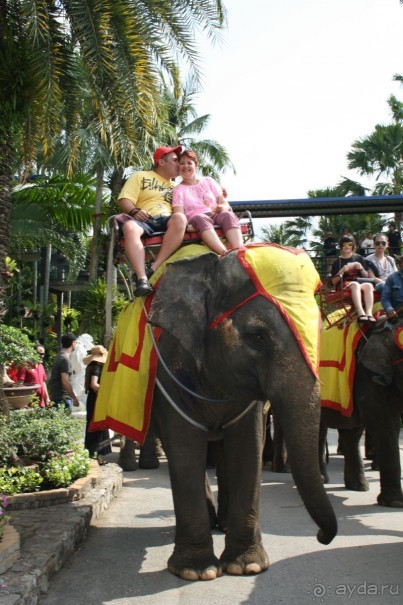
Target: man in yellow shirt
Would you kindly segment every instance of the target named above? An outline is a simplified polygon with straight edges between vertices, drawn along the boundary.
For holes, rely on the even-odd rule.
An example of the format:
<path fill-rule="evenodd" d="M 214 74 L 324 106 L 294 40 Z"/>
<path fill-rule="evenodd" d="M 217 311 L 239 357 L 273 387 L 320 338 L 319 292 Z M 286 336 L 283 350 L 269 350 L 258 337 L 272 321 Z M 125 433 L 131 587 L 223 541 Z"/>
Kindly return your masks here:
<path fill-rule="evenodd" d="M 119 196 L 118 202 L 123 214 L 117 215 L 116 219 L 120 230 L 125 240 L 125 253 L 137 277 L 137 285 L 134 296 L 146 296 L 154 290 L 147 279 L 182 243 L 187 223 L 185 216 L 178 213 L 172 214 L 171 200 L 174 184 L 173 179 L 179 175 L 178 157 L 182 150 L 181 145 L 173 148 L 165 147 L 157 148 L 153 155 L 154 169 L 149 171 L 140 171 L 133 174 L 126 182 Z M 152 264 L 147 278 L 145 267 L 145 253 L 141 238 L 144 233 L 150 235 L 160 231 L 166 231 L 160 250 L 156 259 Z"/>

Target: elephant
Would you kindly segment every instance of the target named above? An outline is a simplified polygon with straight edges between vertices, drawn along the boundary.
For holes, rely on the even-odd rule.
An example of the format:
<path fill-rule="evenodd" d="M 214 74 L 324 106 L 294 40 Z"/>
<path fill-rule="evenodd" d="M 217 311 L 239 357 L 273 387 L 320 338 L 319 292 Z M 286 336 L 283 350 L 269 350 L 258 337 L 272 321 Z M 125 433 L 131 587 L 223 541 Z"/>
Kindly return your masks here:
<path fill-rule="evenodd" d="M 320 458 L 322 474 L 326 483 L 329 479 L 324 458 L 324 444 L 327 427 L 339 429 L 339 433 L 341 449 L 345 456 L 344 479 L 346 488 L 357 491 L 368 491 L 368 482 L 365 476 L 363 462 L 358 445 L 364 430 L 368 433 L 375 450 L 376 464 L 380 472 L 380 492 L 377 498 L 378 505 L 403 508 L 403 494 L 401 484 L 401 471 L 399 447 L 399 437 L 403 407 L 403 321 L 401 317 L 395 325 L 382 318 L 378 319 L 376 326 L 368 331 L 357 347 L 356 356 L 356 369 L 353 386 L 353 414 L 349 417 L 345 417 L 335 410 L 322 407 L 320 437 Z"/>
<path fill-rule="evenodd" d="M 158 341 L 158 364 L 150 426 L 160 438 L 167 458 L 176 518 L 175 548 L 168 561 L 168 571 L 186 580 L 212 580 L 226 573 L 236 575 L 260 573 L 269 567 L 269 559 L 262 543 L 259 520 L 260 481 L 265 424 L 264 405 L 268 399 L 283 425 L 288 451 L 288 459 L 295 482 L 307 510 L 319 527 L 317 538 L 322 544 L 329 544 L 337 533 L 336 517 L 323 485 L 317 455 L 320 413 L 318 380 L 302 353 L 296 337 L 275 301 L 257 293 L 256 284 L 238 258 L 239 251 L 235 250 L 222 257 L 209 253 L 168 264 L 165 273 L 158 281 L 147 321 L 153 326 L 162 328 Z M 218 523 L 226 532 L 224 551 L 218 559 L 213 547 L 211 498 L 206 499 L 206 454 L 209 441 L 217 441 Z M 262 259 L 264 272 L 274 271 L 269 258 L 270 251 L 267 244 Z M 304 277 L 303 271 L 294 291 L 297 297 Z M 317 309 L 313 289 L 309 304 Z M 282 267 L 276 269 L 281 276 Z"/>

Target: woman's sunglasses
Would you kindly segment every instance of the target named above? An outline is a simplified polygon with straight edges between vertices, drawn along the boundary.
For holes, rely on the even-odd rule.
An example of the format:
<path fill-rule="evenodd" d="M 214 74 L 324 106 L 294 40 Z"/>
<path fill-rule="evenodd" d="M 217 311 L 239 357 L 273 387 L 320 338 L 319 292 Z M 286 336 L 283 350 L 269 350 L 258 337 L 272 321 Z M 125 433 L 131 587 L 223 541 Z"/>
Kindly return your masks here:
<path fill-rule="evenodd" d="M 344 247 L 352 247 L 353 245 L 353 243 L 351 242 L 345 242 L 341 245 Z"/>
<path fill-rule="evenodd" d="M 383 241 L 376 241 L 374 242 L 375 246 L 380 246 L 378 245 L 386 246 L 387 244 L 387 242 Z"/>

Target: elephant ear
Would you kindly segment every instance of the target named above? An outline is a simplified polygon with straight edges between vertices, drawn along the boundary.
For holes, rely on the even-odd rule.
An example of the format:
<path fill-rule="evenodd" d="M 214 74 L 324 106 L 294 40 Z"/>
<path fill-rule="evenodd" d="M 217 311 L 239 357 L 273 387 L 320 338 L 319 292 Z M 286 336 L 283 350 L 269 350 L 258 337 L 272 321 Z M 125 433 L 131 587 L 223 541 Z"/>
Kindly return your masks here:
<path fill-rule="evenodd" d="M 385 325 L 378 329 L 374 330 L 358 355 L 358 361 L 366 368 L 375 374 L 382 375 L 388 384 L 392 381 L 393 375 L 393 368 L 392 364 L 395 347 L 392 330 L 388 325 Z"/>
<path fill-rule="evenodd" d="M 180 341 L 181 345 L 193 356 L 197 364 L 200 364 L 202 353 L 205 331 L 207 327 L 208 315 L 208 299 L 213 290 L 213 282 L 216 270 L 218 259 L 217 255 L 213 253 L 207 253 L 202 255 L 168 264 L 165 272 L 159 282 L 149 314 L 149 323 L 162 328 Z"/>

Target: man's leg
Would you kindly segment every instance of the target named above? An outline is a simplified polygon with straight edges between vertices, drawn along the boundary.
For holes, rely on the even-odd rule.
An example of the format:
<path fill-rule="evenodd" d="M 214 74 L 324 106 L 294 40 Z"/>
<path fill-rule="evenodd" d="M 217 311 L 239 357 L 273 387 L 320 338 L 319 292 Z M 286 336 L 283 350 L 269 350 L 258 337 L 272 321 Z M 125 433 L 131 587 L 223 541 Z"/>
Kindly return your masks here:
<path fill-rule="evenodd" d="M 148 280 L 145 269 L 145 253 L 143 245 L 140 238 L 144 231 L 136 222 L 131 220 L 125 223 L 122 228 L 125 242 L 125 254 L 133 269 L 137 277 L 137 282 L 134 294 L 135 297 L 146 296 L 154 291 Z"/>
<path fill-rule="evenodd" d="M 178 213 L 174 213 L 171 217 L 168 223 L 167 230 L 164 236 L 160 250 L 155 261 L 151 265 L 151 267 L 154 271 L 177 250 L 182 243 L 186 229 L 187 224 L 187 220 L 184 214 Z"/>
<path fill-rule="evenodd" d="M 122 228 L 125 246 L 125 254 L 133 269 L 138 279 L 144 278 L 146 277 L 145 266 L 145 254 L 143 245 L 141 241 L 141 236 L 144 232 L 140 226 L 131 220 L 125 223 Z"/>

